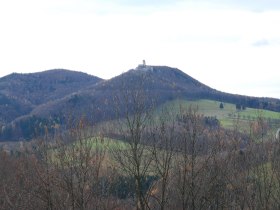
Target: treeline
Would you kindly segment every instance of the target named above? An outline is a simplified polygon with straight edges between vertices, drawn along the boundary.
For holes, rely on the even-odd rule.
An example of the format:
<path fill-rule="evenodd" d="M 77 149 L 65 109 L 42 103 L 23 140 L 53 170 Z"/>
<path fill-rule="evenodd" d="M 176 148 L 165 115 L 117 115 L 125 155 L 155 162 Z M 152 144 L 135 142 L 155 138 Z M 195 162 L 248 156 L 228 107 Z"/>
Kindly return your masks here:
<path fill-rule="evenodd" d="M 38 117 L 34 115 L 33 115 L 31 116 L 23 117 L 14 122 L 9 124 L 3 125 L 0 124 L 0 140 L 9 141 L 17 141 L 24 140 L 24 141 L 33 139 L 36 137 L 41 136 L 41 137 L 45 135 L 46 128 L 48 128 L 48 131 L 49 135 L 54 135 L 55 131 L 59 128 L 61 127 L 62 128 L 64 122 L 64 118 L 56 116 L 48 118 L 49 119 Z"/>
<path fill-rule="evenodd" d="M 235 104 L 237 109 L 242 109 L 247 107 L 251 108 L 268 110 L 273 111 L 280 112 L 280 99 L 268 98 L 261 97 L 263 98 L 246 96 L 231 94 L 225 93 L 217 91 L 218 92 L 213 91 L 215 92 L 209 92 L 209 95 L 206 97 L 213 100 L 222 101 Z"/>

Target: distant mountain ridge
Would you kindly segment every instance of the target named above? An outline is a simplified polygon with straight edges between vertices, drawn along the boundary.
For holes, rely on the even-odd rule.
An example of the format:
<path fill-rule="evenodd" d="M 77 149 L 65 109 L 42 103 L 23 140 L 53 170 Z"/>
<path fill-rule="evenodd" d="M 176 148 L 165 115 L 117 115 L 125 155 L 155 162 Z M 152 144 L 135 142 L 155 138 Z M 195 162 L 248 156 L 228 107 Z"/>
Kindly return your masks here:
<path fill-rule="evenodd" d="M 29 139 L 35 136 L 43 130 L 42 125 L 45 125 L 51 129 L 56 125 L 64 125 L 69 117 L 77 119 L 84 115 L 89 122 L 100 122 L 106 120 L 113 120 L 116 116 L 115 97 L 123 90 L 132 90 L 141 87 L 149 99 L 155 99 L 155 106 L 159 105 L 167 101 L 179 98 L 184 98 L 192 100 L 197 99 L 210 99 L 225 102 L 240 104 L 244 106 L 255 108 L 263 108 L 275 111 L 280 111 L 280 99 L 250 97 L 225 93 L 205 85 L 178 69 L 165 66 L 139 66 L 111 79 L 106 80 L 80 72 L 65 70 L 52 70 L 39 73 L 27 74 L 12 74 L 0 79 L 0 140 L 16 140 L 20 138 Z"/>

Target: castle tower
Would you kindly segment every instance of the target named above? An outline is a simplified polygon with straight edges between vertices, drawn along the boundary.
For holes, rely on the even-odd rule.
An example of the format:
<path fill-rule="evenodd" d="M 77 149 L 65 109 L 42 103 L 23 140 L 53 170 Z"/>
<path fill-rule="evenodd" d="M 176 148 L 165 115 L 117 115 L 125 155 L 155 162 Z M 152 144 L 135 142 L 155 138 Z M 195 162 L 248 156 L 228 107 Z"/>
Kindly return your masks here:
<path fill-rule="evenodd" d="M 147 61 L 143 60 L 143 63 L 138 65 L 135 70 L 143 70 L 144 71 L 153 70 L 153 67 L 152 66 L 148 66 L 147 67 L 146 62 Z"/>
<path fill-rule="evenodd" d="M 147 61 L 143 60 L 143 67 L 146 67 L 146 62 Z"/>

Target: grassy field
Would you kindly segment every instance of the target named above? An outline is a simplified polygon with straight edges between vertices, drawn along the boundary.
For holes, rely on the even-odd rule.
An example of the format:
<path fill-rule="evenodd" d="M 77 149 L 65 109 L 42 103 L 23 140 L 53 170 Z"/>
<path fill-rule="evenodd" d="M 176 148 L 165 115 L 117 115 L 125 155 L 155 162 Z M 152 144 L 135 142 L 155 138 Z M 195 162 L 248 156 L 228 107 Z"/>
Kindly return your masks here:
<path fill-rule="evenodd" d="M 198 107 L 198 112 L 206 116 L 210 116 L 215 117 L 220 120 L 222 126 L 226 128 L 233 128 L 236 124 L 241 128 L 247 129 L 249 122 L 255 121 L 260 117 L 275 124 L 276 127 L 280 125 L 280 113 L 266 110 L 247 108 L 244 110 L 236 110 L 235 104 L 223 103 L 224 107 L 223 109 L 220 109 L 220 102 L 211 100 L 199 100 L 195 101 L 183 100 L 173 100 L 175 101 L 168 102 L 159 108 L 159 110 L 166 109 L 171 110 L 174 114 L 179 113 L 180 107 L 185 108 L 185 109 L 191 106 L 194 108 Z"/>
<path fill-rule="evenodd" d="M 190 107 L 197 108 L 199 113 L 209 117 L 216 117 L 220 122 L 222 127 L 230 129 L 237 127 L 238 131 L 239 130 L 249 131 L 250 123 L 257 120 L 258 118 L 262 118 L 267 121 L 271 123 L 274 132 L 276 132 L 277 128 L 280 128 L 280 112 L 277 112 L 259 109 L 247 108 L 244 110 L 237 110 L 235 104 L 223 103 L 224 107 L 222 110 L 220 107 L 220 102 L 211 100 L 198 100 L 194 101 L 181 99 L 170 101 L 165 103 L 156 109 L 154 115 L 156 122 L 158 117 L 165 114 L 167 110 L 169 112 L 168 118 L 178 116 L 181 107 L 184 111 Z M 107 122 L 108 123 L 114 125 L 116 121 Z M 104 125 L 101 122 L 100 126 Z"/>

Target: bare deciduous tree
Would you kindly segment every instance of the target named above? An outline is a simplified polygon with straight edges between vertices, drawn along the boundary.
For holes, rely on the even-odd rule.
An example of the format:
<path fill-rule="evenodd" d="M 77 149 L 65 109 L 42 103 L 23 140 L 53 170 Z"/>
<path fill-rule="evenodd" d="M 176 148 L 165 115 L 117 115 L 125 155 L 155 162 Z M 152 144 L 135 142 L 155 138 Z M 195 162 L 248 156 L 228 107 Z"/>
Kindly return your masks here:
<path fill-rule="evenodd" d="M 131 90 L 126 87 L 124 81 L 122 89 L 116 99 L 117 114 L 122 117 L 119 121 L 118 127 L 120 136 L 125 144 L 121 143 L 117 149 L 112 150 L 113 157 L 117 162 L 121 170 L 130 177 L 134 178 L 135 188 L 135 206 L 139 209 L 143 210 L 149 208 L 148 199 L 149 193 L 146 193 L 144 189 L 144 180 L 149 175 L 152 158 L 151 152 L 147 148 L 146 144 L 148 140 L 147 137 L 147 127 L 150 123 L 151 111 L 152 108 L 151 103 L 148 99 L 142 84 L 145 82 L 145 78 L 142 78 L 135 83 L 136 89 Z"/>

